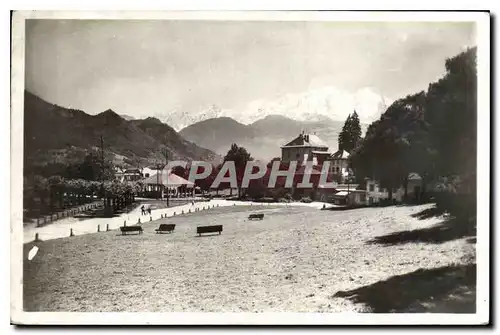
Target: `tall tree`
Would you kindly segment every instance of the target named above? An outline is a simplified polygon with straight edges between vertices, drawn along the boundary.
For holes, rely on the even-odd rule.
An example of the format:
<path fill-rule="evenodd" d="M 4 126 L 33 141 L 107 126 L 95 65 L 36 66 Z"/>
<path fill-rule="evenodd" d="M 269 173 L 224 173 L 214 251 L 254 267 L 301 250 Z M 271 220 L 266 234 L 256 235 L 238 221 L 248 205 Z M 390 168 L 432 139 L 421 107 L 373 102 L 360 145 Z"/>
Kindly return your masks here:
<path fill-rule="evenodd" d="M 351 115 L 349 114 L 346 120 L 338 137 L 338 148 L 340 151 L 344 150 L 348 151 L 346 149 L 349 145 L 350 140 L 349 137 L 349 126 L 351 118 Z"/>
<path fill-rule="evenodd" d="M 374 178 L 380 181 L 381 186 L 388 189 L 389 198 L 392 198 L 392 190 L 402 185 L 406 185 L 408 174 L 420 166 L 425 169 L 423 162 L 429 161 L 425 154 L 425 141 L 421 140 L 426 137 L 423 108 L 425 101 L 425 94 L 422 92 L 416 95 L 408 96 L 393 103 L 379 120 L 371 124 L 361 146 L 356 149 L 350 157 L 351 163 L 356 170 L 357 177 L 365 177 Z"/>
<path fill-rule="evenodd" d="M 238 185 L 238 196 L 241 196 L 241 182 L 243 175 L 247 162 L 253 160 L 250 153 L 243 147 L 239 147 L 237 144 L 233 143 L 224 158 L 224 162 L 229 161 L 233 161 L 235 165 L 237 175 Z"/>
<path fill-rule="evenodd" d="M 347 149 L 346 151 L 351 152 L 359 145 L 361 138 L 362 131 L 361 130 L 360 121 L 358 115 L 356 111 L 355 110 L 351 117 L 350 124 L 349 132 L 350 134 L 350 144 L 349 142 L 350 147 L 348 151 Z"/>
<path fill-rule="evenodd" d="M 358 115 L 356 111 L 351 115 L 349 115 L 346 120 L 340 133 L 338 138 L 339 150 L 344 150 L 350 153 L 354 151 L 355 147 L 356 149 L 359 144 L 361 139 L 361 130 L 360 121 Z"/>

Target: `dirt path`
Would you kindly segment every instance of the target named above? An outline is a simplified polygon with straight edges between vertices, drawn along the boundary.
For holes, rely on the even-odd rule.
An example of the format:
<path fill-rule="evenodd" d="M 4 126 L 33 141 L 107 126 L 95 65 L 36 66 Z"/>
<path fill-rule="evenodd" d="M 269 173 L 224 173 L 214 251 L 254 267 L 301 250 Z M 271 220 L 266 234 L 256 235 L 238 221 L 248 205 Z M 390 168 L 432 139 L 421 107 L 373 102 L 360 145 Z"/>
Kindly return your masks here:
<path fill-rule="evenodd" d="M 73 218 L 62 219 L 52 224 L 41 227 L 34 225 L 25 226 L 23 230 L 23 240 L 25 244 L 34 240 L 37 232 L 40 240 L 48 240 L 69 237 L 71 228 L 74 235 L 83 235 L 97 232 L 97 226 L 99 225 L 101 231 L 105 230 L 107 224 L 110 230 L 118 229 L 125 222 L 129 225 L 137 224 L 140 219 L 142 223 L 150 221 L 150 215 L 141 215 L 141 208 L 142 204 L 149 207 L 150 201 L 146 201 L 138 204 L 136 208 L 128 213 L 122 214 L 119 216 L 111 218 L 92 218 L 84 220 Z M 151 219 L 156 220 L 160 219 L 162 215 L 167 216 L 179 215 L 184 212 L 186 215 L 189 211 L 213 209 L 217 207 L 238 206 L 245 206 L 260 205 L 256 203 L 237 201 L 215 200 L 204 202 L 195 202 L 194 206 L 190 204 L 181 205 L 173 207 L 156 209 L 152 211 Z M 302 203 L 278 204 L 272 204 L 280 206 L 297 206 L 319 208 L 323 207 L 323 203 L 317 202 L 308 204 Z"/>

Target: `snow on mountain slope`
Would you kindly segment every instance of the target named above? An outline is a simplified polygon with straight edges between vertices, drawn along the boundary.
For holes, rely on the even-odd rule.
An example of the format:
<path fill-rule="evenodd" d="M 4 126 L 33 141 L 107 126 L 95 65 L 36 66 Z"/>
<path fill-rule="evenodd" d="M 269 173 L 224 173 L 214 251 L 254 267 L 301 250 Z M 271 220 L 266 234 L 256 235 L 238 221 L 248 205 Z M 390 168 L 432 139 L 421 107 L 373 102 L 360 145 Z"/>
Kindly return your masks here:
<path fill-rule="evenodd" d="M 198 111 L 189 111 L 175 110 L 163 115 L 155 115 L 178 131 L 192 124 L 209 119 L 221 117 L 229 117 L 243 124 L 247 125 L 271 115 L 281 115 L 299 121 L 320 122 L 326 119 L 344 122 L 348 115 L 356 110 L 362 123 L 370 123 L 378 118 L 392 102 L 389 98 L 382 96 L 370 88 L 363 88 L 353 93 L 330 86 L 309 90 L 305 92 L 294 94 L 287 94 L 271 99 L 252 100 L 247 106 L 241 109 L 223 109 L 214 104 L 205 109 Z"/>
<path fill-rule="evenodd" d="M 246 125 L 269 115 L 282 115 L 298 121 L 322 121 L 325 117 L 336 121 L 345 121 L 348 115 L 356 110 L 362 123 L 369 123 L 379 118 L 380 116 L 391 101 L 382 97 L 371 89 L 367 88 L 358 91 L 354 94 L 346 91 L 340 90 L 334 87 L 325 87 L 297 94 L 288 94 L 271 101 L 257 100 L 249 103 L 246 109 L 238 113 L 233 111 L 231 117 Z"/>

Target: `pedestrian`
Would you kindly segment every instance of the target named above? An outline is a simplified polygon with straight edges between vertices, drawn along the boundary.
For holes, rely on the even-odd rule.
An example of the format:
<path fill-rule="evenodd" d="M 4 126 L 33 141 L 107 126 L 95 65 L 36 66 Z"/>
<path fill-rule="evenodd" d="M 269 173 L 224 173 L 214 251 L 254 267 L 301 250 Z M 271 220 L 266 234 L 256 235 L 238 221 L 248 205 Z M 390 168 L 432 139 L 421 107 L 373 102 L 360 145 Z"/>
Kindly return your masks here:
<path fill-rule="evenodd" d="M 191 201 L 192 206 L 194 206 L 194 200 Z"/>
<path fill-rule="evenodd" d="M 143 204 L 141 207 L 141 215 L 144 215 L 145 213 L 145 208 Z"/>
<path fill-rule="evenodd" d="M 151 215 L 151 207 L 148 207 L 147 212 L 148 210 L 149 215 Z"/>

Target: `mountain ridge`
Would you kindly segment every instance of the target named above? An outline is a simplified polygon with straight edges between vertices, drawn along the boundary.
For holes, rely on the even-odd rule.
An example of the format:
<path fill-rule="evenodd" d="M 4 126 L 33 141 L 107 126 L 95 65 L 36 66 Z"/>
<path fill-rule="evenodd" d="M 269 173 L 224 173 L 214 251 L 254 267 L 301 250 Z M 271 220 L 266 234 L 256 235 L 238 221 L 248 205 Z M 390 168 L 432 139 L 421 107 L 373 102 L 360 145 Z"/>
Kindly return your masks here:
<path fill-rule="evenodd" d="M 117 156 L 123 156 L 132 160 L 142 161 L 146 164 L 159 160 L 164 160 L 160 148 L 166 146 L 172 159 L 219 161 L 221 157 L 208 149 L 203 148 L 183 138 L 171 127 L 154 118 L 147 118 L 143 120 L 126 120 L 113 110 L 109 109 L 96 115 L 90 115 L 82 111 L 62 107 L 46 101 L 28 91 L 25 91 L 24 124 L 24 144 L 25 162 L 30 165 L 32 160 L 37 164 L 49 163 L 53 158 L 51 152 L 55 152 L 60 155 L 72 148 L 90 150 L 100 146 L 100 137 L 104 137 L 105 150 L 111 152 Z"/>

